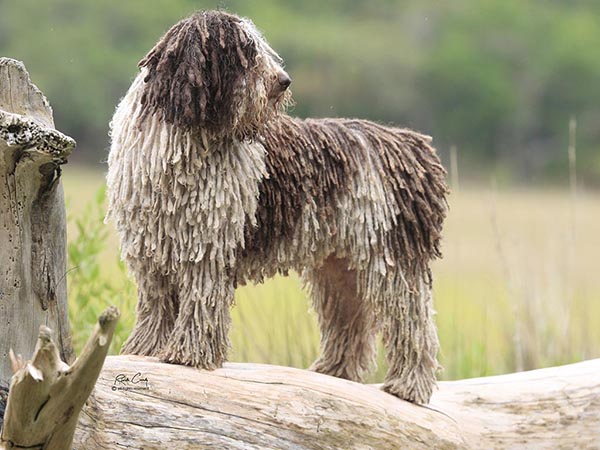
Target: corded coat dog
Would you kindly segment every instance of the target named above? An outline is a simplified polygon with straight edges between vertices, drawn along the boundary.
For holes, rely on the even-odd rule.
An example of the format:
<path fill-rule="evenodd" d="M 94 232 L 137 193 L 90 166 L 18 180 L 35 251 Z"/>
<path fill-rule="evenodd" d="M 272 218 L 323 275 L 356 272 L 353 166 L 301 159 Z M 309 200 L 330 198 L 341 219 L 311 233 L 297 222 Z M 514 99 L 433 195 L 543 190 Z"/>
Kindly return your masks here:
<path fill-rule="evenodd" d="M 320 325 L 322 354 L 310 368 L 322 373 L 358 381 L 374 361 L 376 332 L 382 332 L 390 367 L 382 389 L 401 398 L 418 403 L 428 403 L 436 379 L 438 343 L 431 300 L 431 260 L 439 256 L 440 235 L 446 211 L 445 172 L 426 135 L 356 119 L 296 119 L 285 114 L 291 79 L 282 67 L 282 62 L 251 21 L 221 11 L 204 11 L 182 20 L 170 29 L 140 63 L 140 72 L 118 107 L 112 121 L 108 177 L 109 217 L 114 219 L 121 241 L 122 255 L 138 283 L 139 295 L 136 326 L 123 348 L 124 353 L 159 356 L 163 361 L 209 369 L 219 368 L 226 359 L 231 306 L 237 284 L 260 281 L 278 272 L 299 271 L 309 288 Z"/>

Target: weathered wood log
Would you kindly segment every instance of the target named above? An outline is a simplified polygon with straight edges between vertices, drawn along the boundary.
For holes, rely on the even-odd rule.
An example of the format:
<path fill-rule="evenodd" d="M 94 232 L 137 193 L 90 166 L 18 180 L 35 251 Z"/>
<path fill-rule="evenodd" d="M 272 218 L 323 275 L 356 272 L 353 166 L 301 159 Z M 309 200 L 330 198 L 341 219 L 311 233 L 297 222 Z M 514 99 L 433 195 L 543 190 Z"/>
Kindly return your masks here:
<path fill-rule="evenodd" d="M 20 449 L 24 448 L 38 450 L 70 450 L 75 429 L 81 409 L 91 393 L 108 351 L 119 315 L 118 309 L 110 307 L 101 315 L 92 335 L 77 360 L 70 366 L 61 360 L 58 349 L 51 338 L 51 330 L 41 325 L 35 352 L 31 361 L 25 362 L 11 352 L 11 362 L 15 373 L 12 378 L 3 428 L 0 437 L 0 450 Z"/>
<path fill-rule="evenodd" d="M 58 349 L 63 360 L 70 362 L 73 357 L 67 311 L 66 280 L 66 221 L 63 192 L 60 177 L 60 165 L 65 163 L 75 144 L 73 140 L 54 129 L 52 110 L 43 94 L 31 81 L 23 63 L 7 58 L 0 58 L 0 285 L 0 381 L 6 382 L 12 374 L 8 355 L 11 348 L 18 354 L 29 355 L 34 352 L 39 324 L 44 324 L 56 331 Z"/>
<path fill-rule="evenodd" d="M 441 383 L 429 407 L 416 406 L 389 395 L 372 385 L 363 385 L 303 370 L 265 365 L 232 363 L 212 372 L 159 363 L 155 359 L 130 356 L 107 357 L 93 397 L 81 416 L 75 439 L 75 448 L 87 450 L 129 448 L 149 450 L 170 448 L 185 449 L 219 448 L 228 449 L 443 449 L 466 448 L 479 449 L 538 448 L 599 448 L 600 442 L 600 359 L 567 366 L 501 376 Z"/>
<path fill-rule="evenodd" d="M 434 396 L 429 406 L 450 416 L 459 425 L 461 436 L 475 449 L 600 449 L 600 358 L 575 364 L 504 375 L 440 383 L 440 389 Z"/>

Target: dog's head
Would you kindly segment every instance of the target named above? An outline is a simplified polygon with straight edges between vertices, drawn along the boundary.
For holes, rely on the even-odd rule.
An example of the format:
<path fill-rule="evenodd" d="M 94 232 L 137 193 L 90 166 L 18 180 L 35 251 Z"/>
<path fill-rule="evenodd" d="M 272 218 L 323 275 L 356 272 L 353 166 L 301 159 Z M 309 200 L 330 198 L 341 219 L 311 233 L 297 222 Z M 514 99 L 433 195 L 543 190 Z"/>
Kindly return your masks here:
<path fill-rule="evenodd" d="M 158 114 L 161 120 L 189 130 L 202 130 L 211 138 L 222 139 L 231 137 L 246 139 L 254 137 L 271 117 L 284 108 L 291 98 L 288 88 L 292 80 L 283 69 L 281 59 L 269 45 L 251 21 L 220 11 L 202 11 L 180 21 L 169 30 L 138 65 L 146 72 L 142 97 L 142 120 L 151 115 Z"/>

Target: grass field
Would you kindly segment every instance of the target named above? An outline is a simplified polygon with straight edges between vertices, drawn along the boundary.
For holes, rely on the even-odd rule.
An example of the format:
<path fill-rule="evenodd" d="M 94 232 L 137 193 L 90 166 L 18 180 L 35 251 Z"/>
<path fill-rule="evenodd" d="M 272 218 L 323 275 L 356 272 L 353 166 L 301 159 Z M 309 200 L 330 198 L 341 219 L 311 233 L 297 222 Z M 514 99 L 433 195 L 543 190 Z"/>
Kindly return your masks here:
<path fill-rule="evenodd" d="M 444 234 L 444 258 L 434 264 L 436 310 L 441 345 L 442 379 L 452 379 L 493 374 L 571 362 L 600 355 L 600 277 L 598 273 L 600 202 L 597 193 L 578 192 L 574 197 L 568 190 L 525 190 L 464 187 L 450 197 L 450 211 Z M 118 304 L 123 314 L 113 348 L 116 352 L 134 324 L 135 288 L 118 259 L 118 244 L 112 225 L 102 225 L 103 205 L 97 194 L 104 181 L 102 174 L 75 166 L 68 166 L 64 176 L 69 222 L 70 260 L 69 265 L 70 312 L 77 348 L 85 341 L 99 312 L 110 303 Z M 233 316 L 231 360 L 260 362 L 307 367 L 318 354 L 318 334 L 315 317 L 296 275 L 287 278 L 277 277 L 261 286 L 238 288 Z M 382 381 L 386 363 L 380 350 L 378 368 L 370 377 L 370 381 Z"/>

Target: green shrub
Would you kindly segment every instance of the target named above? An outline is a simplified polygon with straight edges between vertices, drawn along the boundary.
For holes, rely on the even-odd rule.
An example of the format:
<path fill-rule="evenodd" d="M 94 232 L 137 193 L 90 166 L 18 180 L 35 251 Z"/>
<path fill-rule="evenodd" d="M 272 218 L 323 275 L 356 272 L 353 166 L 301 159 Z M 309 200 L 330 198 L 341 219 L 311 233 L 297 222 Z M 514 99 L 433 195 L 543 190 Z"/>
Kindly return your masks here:
<path fill-rule="evenodd" d="M 118 269 L 117 276 L 110 276 L 100 256 L 106 245 L 109 234 L 108 228 L 103 222 L 105 211 L 105 186 L 97 191 L 92 202 L 88 203 L 81 217 L 69 218 L 76 225 L 77 235 L 68 243 L 68 268 L 69 315 L 72 328 L 75 349 L 78 354 L 91 333 L 99 315 L 107 306 L 116 305 L 122 312 L 111 347 L 111 353 L 117 353 L 123 342 L 127 337 L 133 325 L 134 317 L 131 313 L 135 304 L 135 286 L 131 279 L 127 277 L 124 263 L 115 255 L 115 264 Z"/>

